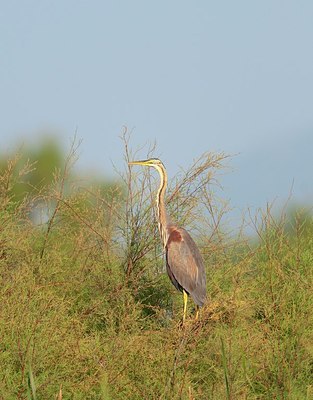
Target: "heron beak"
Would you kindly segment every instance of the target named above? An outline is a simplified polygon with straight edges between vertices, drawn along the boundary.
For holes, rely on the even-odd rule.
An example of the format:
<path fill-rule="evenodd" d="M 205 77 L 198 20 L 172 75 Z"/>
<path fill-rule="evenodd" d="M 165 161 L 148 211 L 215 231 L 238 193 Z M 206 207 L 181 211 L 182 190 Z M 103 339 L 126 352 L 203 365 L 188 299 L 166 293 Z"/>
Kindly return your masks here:
<path fill-rule="evenodd" d="M 145 165 L 149 166 L 150 164 L 148 160 L 140 160 L 136 161 L 132 161 L 128 162 L 128 165 Z"/>

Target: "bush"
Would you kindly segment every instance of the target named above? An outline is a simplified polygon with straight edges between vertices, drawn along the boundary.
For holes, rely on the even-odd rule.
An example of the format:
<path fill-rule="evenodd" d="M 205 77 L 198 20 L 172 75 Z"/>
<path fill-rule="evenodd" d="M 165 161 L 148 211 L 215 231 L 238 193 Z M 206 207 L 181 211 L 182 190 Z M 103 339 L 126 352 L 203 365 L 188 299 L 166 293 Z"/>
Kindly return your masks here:
<path fill-rule="evenodd" d="M 27 191 L 22 199 L 12 197 L 10 182 L 20 175 L 17 164 L 11 163 L 2 171 L 0 199 L 0 347 L 0 397 L 7 399 L 62 399 L 308 399 L 313 397 L 313 339 L 312 302 L 313 273 L 312 265 L 313 243 L 311 235 L 312 219 L 308 214 L 304 222 L 295 220 L 291 231 L 289 222 L 277 222 L 268 212 L 255 227 L 259 238 L 254 244 L 243 238 L 231 239 L 226 233 L 223 217 L 226 207 L 216 196 L 218 188 L 213 181 L 224 160 L 224 155 L 206 154 L 194 163 L 189 170 L 173 179 L 168 192 L 170 214 L 194 232 L 205 259 L 209 298 L 208 304 L 203 308 L 198 322 L 194 320 L 191 300 L 189 306 L 189 317 L 185 327 L 181 326 L 182 300 L 165 275 L 159 239 L 151 199 L 156 185 L 147 171 L 141 171 L 137 177 L 129 169 L 122 175 L 124 189 L 118 184 L 104 192 L 94 187 L 79 188 L 68 181 L 71 177 L 68 168 L 73 153 L 65 164 L 64 170 L 54 175 L 54 180 L 31 195 Z M 47 217 L 43 224 L 33 223 L 31 208 L 39 205 Z M 132 158 L 126 142 L 126 159 Z"/>

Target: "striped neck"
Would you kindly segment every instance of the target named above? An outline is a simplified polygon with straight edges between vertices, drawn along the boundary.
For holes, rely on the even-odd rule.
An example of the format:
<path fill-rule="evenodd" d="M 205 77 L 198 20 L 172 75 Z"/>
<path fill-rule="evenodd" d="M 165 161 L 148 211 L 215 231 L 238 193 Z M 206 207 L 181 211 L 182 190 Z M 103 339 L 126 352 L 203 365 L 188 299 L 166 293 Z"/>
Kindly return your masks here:
<path fill-rule="evenodd" d="M 158 171 L 160 175 L 160 184 L 157 195 L 157 203 L 158 221 L 158 225 L 161 238 L 164 247 L 166 246 L 167 240 L 168 239 L 167 226 L 169 222 L 168 216 L 166 211 L 164 198 L 167 185 L 167 174 L 165 169 L 163 165 L 161 166 L 157 166 L 156 168 Z"/>

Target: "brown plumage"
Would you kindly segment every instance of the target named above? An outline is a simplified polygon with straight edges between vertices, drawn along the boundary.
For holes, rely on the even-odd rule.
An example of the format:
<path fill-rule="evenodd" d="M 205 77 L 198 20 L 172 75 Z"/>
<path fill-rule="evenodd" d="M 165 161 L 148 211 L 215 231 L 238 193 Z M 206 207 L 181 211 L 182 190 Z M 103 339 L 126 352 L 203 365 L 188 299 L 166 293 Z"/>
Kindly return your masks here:
<path fill-rule="evenodd" d="M 185 290 L 193 299 L 198 306 L 203 306 L 206 296 L 206 281 L 204 265 L 201 255 L 193 239 L 185 229 L 174 226 L 169 226 L 169 235 L 166 246 L 166 265 L 168 274 L 172 282 L 177 289 L 181 291 Z"/>
<path fill-rule="evenodd" d="M 131 165 L 135 164 L 153 167 L 160 173 L 160 185 L 157 195 L 157 203 L 158 221 L 160 234 L 166 254 L 166 266 L 169 277 L 174 286 L 184 294 L 184 302 L 183 321 L 186 319 L 187 295 L 192 297 L 197 306 L 203 306 L 206 298 L 206 279 L 205 270 L 202 258 L 198 248 L 188 232 L 184 229 L 173 224 L 170 220 L 166 212 L 164 198 L 167 182 L 167 174 L 163 163 L 158 159 L 153 158 L 147 160 L 130 162 Z"/>

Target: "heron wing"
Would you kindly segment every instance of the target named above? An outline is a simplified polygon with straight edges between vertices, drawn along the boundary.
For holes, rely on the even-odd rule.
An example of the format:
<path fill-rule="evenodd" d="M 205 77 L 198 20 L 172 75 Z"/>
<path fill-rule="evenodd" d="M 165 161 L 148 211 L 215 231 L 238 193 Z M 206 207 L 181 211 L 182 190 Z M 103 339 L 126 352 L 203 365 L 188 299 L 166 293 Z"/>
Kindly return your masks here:
<path fill-rule="evenodd" d="M 189 293 L 197 305 L 202 306 L 205 300 L 206 294 L 206 283 L 205 270 L 202 258 L 198 248 L 191 237 L 184 228 L 171 228 L 166 247 L 166 254 L 167 270 L 170 278 L 175 287 L 180 290 L 184 289 L 188 293 Z"/>

